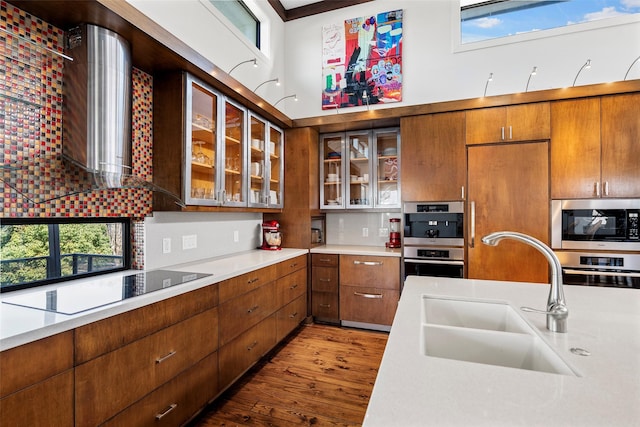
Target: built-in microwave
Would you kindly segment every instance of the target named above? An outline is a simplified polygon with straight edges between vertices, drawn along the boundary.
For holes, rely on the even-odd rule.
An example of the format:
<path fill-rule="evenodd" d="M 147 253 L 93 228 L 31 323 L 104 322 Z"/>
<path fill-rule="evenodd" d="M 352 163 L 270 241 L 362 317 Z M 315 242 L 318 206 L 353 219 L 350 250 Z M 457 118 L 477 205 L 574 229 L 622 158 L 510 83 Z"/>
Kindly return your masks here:
<path fill-rule="evenodd" d="M 581 249 L 631 251 L 640 250 L 639 218 L 640 214 L 640 199 L 583 199 L 579 200 L 552 200 L 552 248 L 557 249 Z"/>

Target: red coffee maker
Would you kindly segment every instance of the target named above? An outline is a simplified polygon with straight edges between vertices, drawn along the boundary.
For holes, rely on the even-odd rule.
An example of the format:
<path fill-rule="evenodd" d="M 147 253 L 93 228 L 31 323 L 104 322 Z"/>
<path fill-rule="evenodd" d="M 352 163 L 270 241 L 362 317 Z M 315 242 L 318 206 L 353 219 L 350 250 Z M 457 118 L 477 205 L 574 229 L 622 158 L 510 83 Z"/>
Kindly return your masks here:
<path fill-rule="evenodd" d="M 400 218 L 390 218 L 390 224 L 389 241 L 385 244 L 387 248 L 400 248 L 401 246 L 400 220 Z"/>
<path fill-rule="evenodd" d="M 260 248 L 264 250 L 281 250 L 282 237 L 279 228 L 279 223 L 275 220 L 270 221 L 266 221 L 262 223 L 262 245 Z"/>

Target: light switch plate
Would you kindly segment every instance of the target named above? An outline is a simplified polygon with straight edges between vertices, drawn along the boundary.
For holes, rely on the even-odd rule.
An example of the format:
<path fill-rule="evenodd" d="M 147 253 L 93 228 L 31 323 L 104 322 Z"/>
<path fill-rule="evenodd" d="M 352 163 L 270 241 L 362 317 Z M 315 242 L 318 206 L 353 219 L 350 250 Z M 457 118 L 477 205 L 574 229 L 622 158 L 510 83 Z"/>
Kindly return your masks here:
<path fill-rule="evenodd" d="M 184 235 L 186 236 L 182 236 L 182 249 L 185 250 L 193 249 L 197 248 L 197 235 Z"/>
<path fill-rule="evenodd" d="M 166 254 L 171 253 L 171 238 L 163 238 L 162 241 L 163 254 Z"/>

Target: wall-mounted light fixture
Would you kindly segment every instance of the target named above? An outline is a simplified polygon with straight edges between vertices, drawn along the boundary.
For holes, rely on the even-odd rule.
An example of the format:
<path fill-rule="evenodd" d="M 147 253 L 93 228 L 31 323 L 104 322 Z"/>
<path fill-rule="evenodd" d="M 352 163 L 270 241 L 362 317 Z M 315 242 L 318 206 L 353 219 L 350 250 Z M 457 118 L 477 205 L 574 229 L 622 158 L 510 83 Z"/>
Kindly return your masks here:
<path fill-rule="evenodd" d="M 572 87 L 574 87 L 579 76 L 581 72 L 585 69 L 590 69 L 591 65 L 591 61 L 589 58 L 585 63 L 580 69 L 576 75 L 574 80 L 573 83 Z"/>
<path fill-rule="evenodd" d="M 280 99 L 273 104 L 274 107 L 279 103 L 284 100 L 288 98 L 294 98 L 295 101 L 298 101 L 298 99 L 296 95 L 294 93 L 293 95 L 285 96 Z"/>
<path fill-rule="evenodd" d="M 258 67 L 257 60 L 256 58 L 251 58 L 253 59 L 243 61 L 239 63 L 230 69 L 227 74 L 231 74 L 236 68 L 243 64 L 253 62 L 253 66 L 256 67 Z"/>
<path fill-rule="evenodd" d="M 623 80 L 623 81 L 626 80 L 631 69 L 639 60 L 640 62 L 640 56 L 639 56 L 632 62 L 627 71 Z"/>
<path fill-rule="evenodd" d="M 279 78 L 275 78 L 273 79 L 268 80 L 264 82 L 263 82 L 256 87 L 253 92 L 255 93 L 260 87 L 266 84 L 271 82 L 275 82 L 276 84 L 276 86 L 280 86 Z"/>
<path fill-rule="evenodd" d="M 525 91 L 526 93 L 528 90 L 529 84 L 531 80 L 531 77 L 536 75 L 537 73 L 537 68 L 538 67 L 534 66 L 528 78 L 528 79 Z"/>
<path fill-rule="evenodd" d="M 489 75 L 485 85 L 484 91 L 484 95 L 482 96 L 486 96 L 488 85 L 493 79 L 493 75 L 492 71 Z"/>

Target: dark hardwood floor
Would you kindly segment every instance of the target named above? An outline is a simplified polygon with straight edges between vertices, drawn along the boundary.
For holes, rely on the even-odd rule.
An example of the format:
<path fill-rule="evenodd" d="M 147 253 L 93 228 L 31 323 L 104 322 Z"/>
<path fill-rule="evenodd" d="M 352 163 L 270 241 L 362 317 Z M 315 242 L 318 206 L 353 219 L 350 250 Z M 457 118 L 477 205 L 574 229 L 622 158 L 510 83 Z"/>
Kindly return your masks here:
<path fill-rule="evenodd" d="M 308 324 L 301 327 L 267 357 L 256 365 L 240 380 L 205 410 L 191 423 L 189 427 L 232 426 L 358 426 L 362 423 L 388 337 L 386 333 L 357 330 L 317 324 Z"/>

